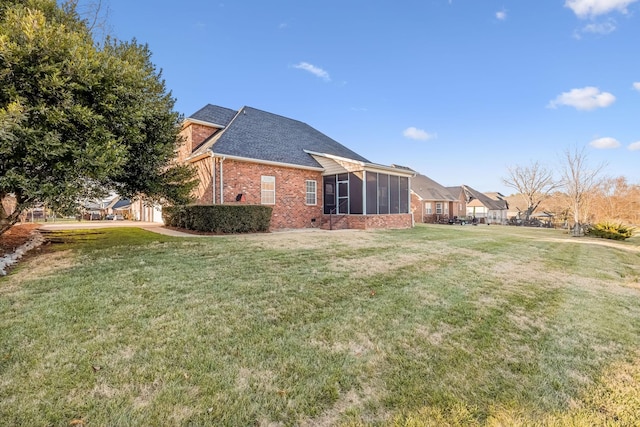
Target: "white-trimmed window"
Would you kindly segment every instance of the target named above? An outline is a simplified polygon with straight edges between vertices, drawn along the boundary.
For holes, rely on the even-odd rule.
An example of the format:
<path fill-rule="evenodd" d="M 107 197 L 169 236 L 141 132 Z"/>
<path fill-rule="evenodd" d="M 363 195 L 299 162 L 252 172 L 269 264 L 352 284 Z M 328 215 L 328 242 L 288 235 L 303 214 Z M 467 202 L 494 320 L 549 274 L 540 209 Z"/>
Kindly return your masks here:
<path fill-rule="evenodd" d="M 306 205 L 316 205 L 317 203 L 317 182 L 314 180 L 306 180 Z"/>
<path fill-rule="evenodd" d="M 426 202 L 425 204 L 426 210 L 426 214 L 432 214 L 432 206 L 431 202 Z"/>
<path fill-rule="evenodd" d="M 275 204 L 275 176 L 261 176 L 261 204 L 271 205 Z"/>
<path fill-rule="evenodd" d="M 442 204 L 443 203 L 436 203 L 436 214 L 440 215 L 441 214 L 443 213 Z"/>

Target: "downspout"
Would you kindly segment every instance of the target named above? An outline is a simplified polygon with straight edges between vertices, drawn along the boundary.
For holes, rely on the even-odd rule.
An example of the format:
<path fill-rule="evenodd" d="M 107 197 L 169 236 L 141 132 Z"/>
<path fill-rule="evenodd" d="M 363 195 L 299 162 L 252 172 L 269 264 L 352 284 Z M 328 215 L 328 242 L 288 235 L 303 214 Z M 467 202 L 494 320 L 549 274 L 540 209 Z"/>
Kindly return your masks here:
<path fill-rule="evenodd" d="M 215 159 L 215 155 L 212 150 L 211 152 L 210 150 L 210 155 L 212 162 L 212 204 L 216 205 L 216 176 L 215 178 L 216 170 Z"/>
<path fill-rule="evenodd" d="M 220 204 L 224 204 L 223 195 L 224 184 L 223 183 L 223 162 L 225 159 L 225 157 L 220 157 Z"/>

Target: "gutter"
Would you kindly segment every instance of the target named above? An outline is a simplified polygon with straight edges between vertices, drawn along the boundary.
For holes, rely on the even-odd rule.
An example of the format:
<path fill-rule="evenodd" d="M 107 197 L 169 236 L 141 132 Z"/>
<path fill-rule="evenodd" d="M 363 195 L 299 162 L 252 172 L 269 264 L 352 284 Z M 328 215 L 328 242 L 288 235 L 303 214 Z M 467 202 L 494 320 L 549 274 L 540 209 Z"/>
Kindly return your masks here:
<path fill-rule="evenodd" d="M 223 191 L 224 187 L 223 180 L 223 163 L 226 158 L 226 157 L 222 156 L 224 157 L 220 157 L 220 204 L 224 204 L 224 200 Z"/>
<path fill-rule="evenodd" d="M 209 151 L 211 160 L 212 162 L 212 204 L 216 205 L 216 172 L 215 157 L 213 151 Z"/>
<path fill-rule="evenodd" d="M 331 159 L 336 160 L 344 161 L 349 163 L 356 164 L 364 168 L 368 168 L 370 170 L 377 170 L 385 172 L 393 172 L 393 175 L 411 177 L 417 176 L 415 171 L 404 170 L 399 168 L 361 161 L 347 158 L 335 155 L 324 153 L 315 152 L 310 150 L 303 150 L 306 154 L 314 155 Z"/>

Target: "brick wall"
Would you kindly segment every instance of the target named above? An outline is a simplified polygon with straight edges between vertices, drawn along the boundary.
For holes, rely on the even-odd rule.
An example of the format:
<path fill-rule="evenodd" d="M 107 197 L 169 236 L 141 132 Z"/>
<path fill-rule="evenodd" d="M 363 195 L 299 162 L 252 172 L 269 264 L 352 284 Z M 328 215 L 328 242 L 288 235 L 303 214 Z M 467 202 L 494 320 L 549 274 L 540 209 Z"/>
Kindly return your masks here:
<path fill-rule="evenodd" d="M 331 215 L 323 215 L 322 229 L 332 229 L 336 230 L 341 229 L 403 229 L 413 227 L 413 218 L 412 214 L 390 214 L 386 215 Z"/>
<path fill-rule="evenodd" d="M 190 123 L 180 133 L 180 134 L 184 141 L 178 150 L 177 156 L 179 162 L 183 162 L 193 151 L 197 147 L 208 138 L 218 131 L 218 128 Z"/>
<path fill-rule="evenodd" d="M 192 151 L 208 138 L 218 131 L 220 129 L 198 124 L 191 124 L 191 149 Z"/>
<path fill-rule="evenodd" d="M 411 211 L 414 215 L 414 217 L 417 222 L 424 222 L 423 212 L 427 212 L 424 209 L 424 203 L 415 193 L 411 192 Z"/>
<path fill-rule="evenodd" d="M 322 177 L 320 172 L 314 171 L 244 162 L 227 159 L 222 161 L 224 198 L 224 204 L 240 203 L 255 204 L 261 204 L 261 176 L 275 176 L 275 194 L 276 202 L 273 206 L 271 229 L 304 228 L 319 227 L 322 217 Z M 306 205 L 306 180 L 315 180 L 317 189 L 317 204 L 313 206 Z M 220 203 L 220 159 L 216 159 L 216 203 Z M 237 194 L 243 194 L 245 199 L 243 202 L 236 202 Z"/>

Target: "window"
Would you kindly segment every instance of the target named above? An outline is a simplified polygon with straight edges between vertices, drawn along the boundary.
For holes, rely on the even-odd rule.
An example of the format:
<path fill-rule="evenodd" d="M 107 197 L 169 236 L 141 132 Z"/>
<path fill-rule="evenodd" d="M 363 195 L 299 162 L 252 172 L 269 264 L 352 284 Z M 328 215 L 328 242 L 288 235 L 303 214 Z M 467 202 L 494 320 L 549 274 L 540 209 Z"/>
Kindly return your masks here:
<path fill-rule="evenodd" d="M 275 176 L 261 176 L 261 204 L 268 204 L 272 205 L 275 204 Z"/>
<path fill-rule="evenodd" d="M 442 203 L 436 203 L 436 214 L 440 215 L 441 214 L 443 213 L 442 207 Z"/>
<path fill-rule="evenodd" d="M 399 189 L 400 189 L 399 181 L 400 181 L 399 177 L 394 175 L 390 175 L 389 180 L 390 208 L 389 213 L 396 214 L 400 213 L 400 193 Z"/>
<path fill-rule="evenodd" d="M 426 214 L 432 214 L 432 206 L 431 202 L 426 202 L 425 204 L 426 210 Z"/>
<path fill-rule="evenodd" d="M 366 214 L 378 214 L 378 197 L 377 193 L 378 179 L 378 174 L 373 172 L 367 172 L 366 177 Z"/>
<path fill-rule="evenodd" d="M 378 174 L 378 214 L 389 214 L 389 175 L 385 174 Z"/>
<path fill-rule="evenodd" d="M 400 213 L 409 213 L 409 179 L 406 177 L 400 177 Z"/>
<path fill-rule="evenodd" d="M 314 180 L 307 180 L 306 183 L 306 204 L 309 205 L 316 205 L 317 203 L 317 182 Z"/>
<path fill-rule="evenodd" d="M 335 213 L 336 203 L 336 176 L 334 175 L 323 177 L 324 187 L 324 196 L 323 194 L 324 202 L 324 213 L 326 214 Z"/>

